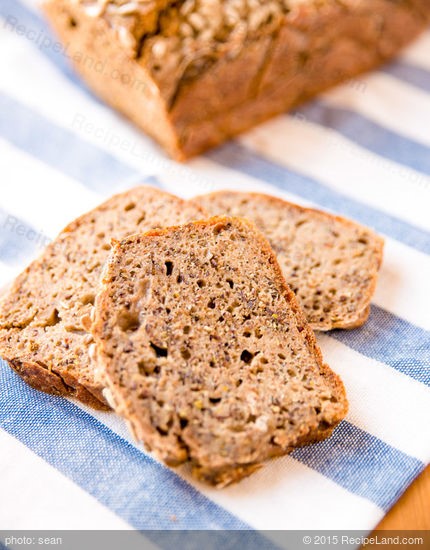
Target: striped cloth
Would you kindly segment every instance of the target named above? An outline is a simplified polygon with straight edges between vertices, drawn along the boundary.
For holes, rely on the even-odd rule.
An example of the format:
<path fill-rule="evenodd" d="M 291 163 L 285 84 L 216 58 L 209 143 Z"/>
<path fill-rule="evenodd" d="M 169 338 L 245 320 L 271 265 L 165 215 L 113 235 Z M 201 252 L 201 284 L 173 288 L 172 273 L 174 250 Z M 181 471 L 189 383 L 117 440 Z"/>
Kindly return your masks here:
<path fill-rule="evenodd" d="M 237 485 L 218 491 L 191 480 L 186 468 L 173 472 L 152 458 L 131 440 L 122 421 L 113 414 L 95 412 L 75 402 L 42 394 L 26 386 L 3 362 L 0 366 L 0 529 L 241 529 L 259 530 L 358 529 L 370 532 L 430 460 L 430 295 L 430 32 L 426 33 L 396 61 L 373 73 L 343 85 L 289 115 L 280 116 L 240 138 L 183 166 L 168 160 L 150 140 L 96 99 L 70 69 L 65 51 L 55 42 L 33 0 L 0 0 L 0 286 L 11 280 L 69 220 L 100 203 L 107 196 L 145 181 L 185 197 L 224 187 L 268 192 L 306 205 L 314 205 L 351 217 L 374 228 L 386 237 L 386 254 L 369 321 L 364 327 L 351 331 L 337 331 L 317 336 L 327 362 L 345 380 L 351 411 L 329 440 L 294 451 L 290 456 L 271 461 L 265 468 Z"/>

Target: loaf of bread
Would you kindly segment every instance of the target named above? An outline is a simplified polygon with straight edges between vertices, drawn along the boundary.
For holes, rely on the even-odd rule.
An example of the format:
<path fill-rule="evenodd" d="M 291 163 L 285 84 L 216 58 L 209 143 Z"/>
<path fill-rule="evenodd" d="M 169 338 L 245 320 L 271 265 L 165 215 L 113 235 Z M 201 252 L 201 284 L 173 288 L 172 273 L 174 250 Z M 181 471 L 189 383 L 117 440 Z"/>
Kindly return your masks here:
<path fill-rule="evenodd" d="M 314 335 L 297 303 L 294 295 L 285 283 L 275 256 L 268 243 L 254 225 L 238 218 L 218 217 L 177 227 L 129 237 L 116 244 L 104 271 L 101 290 L 97 296 L 92 331 L 96 344 L 98 367 L 103 373 L 107 388 L 107 397 L 116 411 L 128 420 L 135 437 L 170 466 L 189 463 L 195 476 L 212 484 L 223 486 L 250 474 L 267 458 L 287 453 L 296 447 L 326 438 L 346 414 L 347 402 L 342 382 L 323 362 Z"/>
<path fill-rule="evenodd" d="M 46 13 L 77 69 L 95 92 L 152 136 L 175 158 L 184 159 L 212 147 L 266 119 L 282 112 L 331 86 L 377 66 L 394 55 L 425 28 L 430 18 L 430 3 L 425 0 L 182 0 L 48 0 L 45 6 Z"/>
<path fill-rule="evenodd" d="M 91 314 L 102 267 L 109 254 L 111 238 L 121 239 L 132 233 L 187 222 L 204 217 L 200 207 L 153 188 L 141 186 L 116 196 L 68 225 L 35 261 L 19 276 L 0 302 L 0 354 L 30 385 L 45 392 L 75 397 L 96 408 L 106 408 L 106 403 L 102 394 L 102 386 L 95 376 L 89 355 L 92 338 L 87 331 L 91 323 Z"/>
<path fill-rule="evenodd" d="M 194 198 L 192 203 L 201 206 L 211 214 L 247 217 L 253 221 L 269 241 L 277 256 L 287 282 L 295 293 L 308 321 L 314 330 L 326 331 L 335 328 L 353 328 L 361 325 L 367 320 L 370 309 L 370 301 L 374 292 L 383 251 L 383 239 L 367 228 L 344 218 L 317 210 L 305 208 L 269 195 L 228 191 L 221 191 Z"/>

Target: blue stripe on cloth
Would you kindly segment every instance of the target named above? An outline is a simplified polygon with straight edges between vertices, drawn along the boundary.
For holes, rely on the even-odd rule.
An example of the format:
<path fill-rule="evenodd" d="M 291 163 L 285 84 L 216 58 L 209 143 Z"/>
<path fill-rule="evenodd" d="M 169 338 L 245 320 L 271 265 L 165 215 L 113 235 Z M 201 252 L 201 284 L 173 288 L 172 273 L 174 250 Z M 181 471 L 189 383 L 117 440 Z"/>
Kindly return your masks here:
<path fill-rule="evenodd" d="M 395 503 L 407 487 L 419 474 L 426 467 L 421 461 L 402 452 L 370 434 L 344 420 L 329 439 L 313 445 L 294 450 L 291 455 L 295 459 L 331 479 L 349 491 L 372 501 L 386 511 Z"/>
<path fill-rule="evenodd" d="M 311 201 L 328 209 L 350 217 L 373 228 L 377 231 L 382 233 L 424 253 L 430 254 L 430 233 L 406 222 L 330 188 L 321 182 L 294 171 L 290 170 L 236 142 L 231 142 L 206 154 L 207 158 L 230 169 L 241 172 Z"/>
<path fill-rule="evenodd" d="M 33 256 L 37 249 L 41 250 L 45 246 L 50 242 L 50 238 L 34 228 L 24 221 L 0 208 L 0 260 L 5 263 L 13 265 L 28 262 L 29 258 Z"/>
<path fill-rule="evenodd" d="M 2 26 L 3 28 L 29 42 L 36 48 L 70 81 L 95 101 L 100 102 L 97 98 L 85 85 L 81 79 L 77 76 L 72 67 L 71 62 L 68 56 L 67 47 L 64 47 L 53 34 L 46 22 L 37 12 L 30 9 L 18 0 L 2 0 L 0 3 L 0 15 L 4 20 Z"/>
<path fill-rule="evenodd" d="M 31 258 L 41 252 L 53 240 L 48 235 L 36 229 L 27 222 L 15 216 L 0 208 L 0 259 L 3 263 L 11 265 L 20 264 L 28 264 Z M 141 183 L 159 187 L 163 187 L 156 177 L 150 176 L 141 180 Z"/>
<path fill-rule="evenodd" d="M 140 530 L 157 529 L 202 529 L 247 530 L 251 529 L 248 525 L 203 495 L 169 469 L 165 467 L 123 439 L 93 417 L 65 399 L 48 395 L 33 389 L 21 380 L 4 362 L 0 362 L 0 427 L 14 437 L 135 528 Z M 248 542 L 257 550 L 261 548 L 273 548 L 272 544 L 256 532 L 252 531 Z"/>
<path fill-rule="evenodd" d="M 397 78 L 405 81 L 409 84 L 422 89 L 427 92 L 430 92 L 430 72 L 420 67 L 414 66 L 401 61 L 394 61 L 381 68 L 381 71 Z"/>
<path fill-rule="evenodd" d="M 296 111 L 305 120 L 332 129 L 365 148 L 396 163 L 400 163 L 425 174 L 430 174 L 430 148 L 409 138 L 402 136 L 355 112 L 344 108 L 338 108 L 316 101 L 312 101 Z"/>
<path fill-rule="evenodd" d="M 122 518 L 138 529 L 244 529 L 248 526 L 202 495 L 171 471 L 131 445 L 94 418 L 64 399 L 43 394 L 29 387 L 3 363 L 0 363 L 0 426 Z M 292 457 L 337 483 L 349 491 L 373 502 L 386 511 L 424 467 L 422 462 L 394 448 L 368 433 L 344 421 L 335 431 L 330 439 L 314 445 L 294 450 Z M 172 515 L 177 516 L 173 527 L 171 519 Z"/>
<path fill-rule="evenodd" d="M 386 364 L 425 385 L 430 386 L 430 332 L 409 323 L 391 314 L 382 308 L 372 305 L 371 313 L 367 322 L 361 327 L 350 331 L 336 330 L 329 332 L 330 336 L 362 354 Z"/>
<path fill-rule="evenodd" d="M 125 182 L 138 181 L 139 171 L 127 165 L 106 151 L 82 139 L 67 129 L 56 125 L 41 115 L 21 104 L 6 94 L 0 93 L 0 107 L 2 114 L 0 121 L 0 135 L 17 147 L 97 192 L 105 194 L 109 191 L 121 190 Z"/>

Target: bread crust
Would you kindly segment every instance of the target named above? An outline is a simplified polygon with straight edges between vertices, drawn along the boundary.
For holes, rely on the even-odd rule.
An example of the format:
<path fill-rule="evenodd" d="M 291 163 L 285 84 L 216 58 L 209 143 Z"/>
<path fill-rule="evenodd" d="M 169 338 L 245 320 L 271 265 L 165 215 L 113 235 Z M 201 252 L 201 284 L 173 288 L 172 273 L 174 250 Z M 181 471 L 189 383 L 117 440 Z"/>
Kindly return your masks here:
<path fill-rule="evenodd" d="M 119 40 L 115 32 L 104 19 L 86 15 L 82 7 L 67 0 L 51 0 L 45 4 L 45 11 L 59 37 L 67 47 L 67 53 L 77 69 L 97 94 L 153 137 L 176 159 L 183 160 L 205 151 L 273 116 L 284 112 L 332 86 L 378 66 L 390 58 L 425 29 L 430 17 L 430 5 L 424 0 L 403 0 L 395 3 L 389 0 L 352 0 L 303 3 L 284 17 L 282 25 L 268 34 L 247 42 L 238 55 L 232 56 L 228 52 L 193 78 L 167 77 L 160 79 L 150 71 L 145 59 L 136 58 Z M 146 42 L 143 35 L 140 46 Z"/>
<path fill-rule="evenodd" d="M 370 241 L 368 246 L 372 251 L 372 262 L 368 264 L 370 279 L 365 289 L 365 293 L 361 301 L 361 306 L 359 310 L 355 311 L 352 317 L 335 320 L 328 318 L 322 321 L 309 321 L 314 330 L 327 331 L 334 329 L 351 329 L 361 327 L 367 320 L 370 313 L 370 302 L 375 292 L 378 278 L 378 271 L 382 264 L 383 259 L 384 239 L 369 229 L 345 217 L 333 214 L 313 208 L 305 207 L 284 200 L 275 196 L 252 192 L 237 192 L 225 190 L 222 190 L 196 197 L 190 201 L 194 204 L 204 206 L 212 214 L 219 213 L 211 209 L 211 202 L 215 205 L 218 199 L 231 197 L 235 200 L 242 198 L 248 198 L 256 204 L 260 203 L 263 210 L 266 204 L 272 205 L 281 212 L 285 212 L 285 217 L 288 218 L 288 210 L 291 209 L 295 212 L 326 219 L 330 223 L 337 222 L 352 230 L 365 231 Z M 283 272 L 287 282 L 291 284 L 287 272 Z M 276 248 L 276 243 L 271 242 L 272 247 Z M 263 232 L 265 228 L 259 227 Z M 255 222 L 250 214 L 250 219 Z"/>
<path fill-rule="evenodd" d="M 102 279 L 102 286 L 96 300 L 96 315 L 91 330 L 96 342 L 98 367 L 102 372 L 116 412 L 126 418 L 136 439 L 143 442 L 171 467 L 186 462 L 191 465 L 193 475 L 204 482 L 221 487 L 240 480 L 260 468 L 264 459 L 289 453 L 296 447 L 319 441 L 329 436 L 348 411 L 348 405 L 344 386 L 340 378 L 324 362 L 314 334 L 307 322 L 294 294 L 286 283 L 275 255 L 268 242 L 252 223 L 244 219 L 219 216 L 210 219 L 191 223 L 184 226 L 158 230 L 148 232 L 143 235 L 135 235 L 116 243 L 109 260 L 106 265 Z M 246 229 L 255 240 L 262 252 L 268 259 L 268 263 L 273 269 L 273 277 L 294 317 L 304 336 L 306 344 L 318 364 L 319 374 L 331 390 L 333 399 L 336 403 L 336 413 L 332 413 L 330 423 L 323 422 L 316 426 L 303 424 L 298 427 L 296 434 L 290 445 L 279 447 L 272 446 L 266 453 L 263 459 L 226 466 L 221 459 L 218 467 L 213 464 L 202 464 L 189 449 L 183 453 L 168 451 L 151 432 L 156 430 L 148 426 L 135 408 L 130 390 L 126 385 L 127 373 L 119 384 L 109 341 L 112 324 L 108 317 L 115 307 L 112 302 L 112 286 L 116 271 L 120 264 L 118 259 L 121 252 L 137 240 L 143 245 L 151 245 L 153 239 L 194 230 L 198 228 L 223 227 L 232 223 Z"/>

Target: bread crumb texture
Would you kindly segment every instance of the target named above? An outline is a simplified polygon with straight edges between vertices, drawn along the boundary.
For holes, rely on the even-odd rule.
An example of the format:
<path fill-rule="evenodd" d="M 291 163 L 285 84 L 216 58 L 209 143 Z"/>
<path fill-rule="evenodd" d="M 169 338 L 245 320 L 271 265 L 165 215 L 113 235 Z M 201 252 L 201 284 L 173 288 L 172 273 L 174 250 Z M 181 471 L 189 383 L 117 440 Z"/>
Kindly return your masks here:
<path fill-rule="evenodd" d="M 103 287 L 96 300 L 95 319 L 92 330 L 97 347 L 98 367 L 103 371 L 111 400 L 117 412 L 127 419 L 135 436 L 171 467 L 187 462 L 197 478 L 222 487 L 250 474 L 268 458 L 288 453 L 295 447 L 317 441 L 328 436 L 346 414 L 347 402 L 342 382 L 322 361 L 320 350 L 291 290 L 286 286 L 276 259 L 266 240 L 250 222 L 236 218 L 218 217 L 180 227 L 129 237 L 116 245 L 104 272 Z"/>
<path fill-rule="evenodd" d="M 227 191 L 221 191 L 199 197 L 193 201 L 215 216 L 221 214 L 246 217 L 253 221 L 268 239 L 276 254 L 286 280 L 294 292 L 309 322 L 314 330 L 326 331 L 335 328 L 352 328 L 362 325 L 368 318 L 371 299 L 375 289 L 383 252 L 383 239 L 368 228 L 346 219 L 324 212 L 299 206 L 268 195 Z"/>
<path fill-rule="evenodd" d="M 73 396 L 88 404 L 98 408 L 108 406 L 102 394 L 102 384 L 97 378 L 90 360 L 92 337 L 88 332 L 91 322 L 95 297 L 98 287 L 102 267 L 109 255 L 112 239 L 121 239 L 132 233 L 190 221 L 204 217 L 201 208 L 151 187 L 142 186 L 113 197 L 97 208 L 71 223 L 17 279 L 0 304 L 0 355 L 31 385 L 46 392 Z"/>

